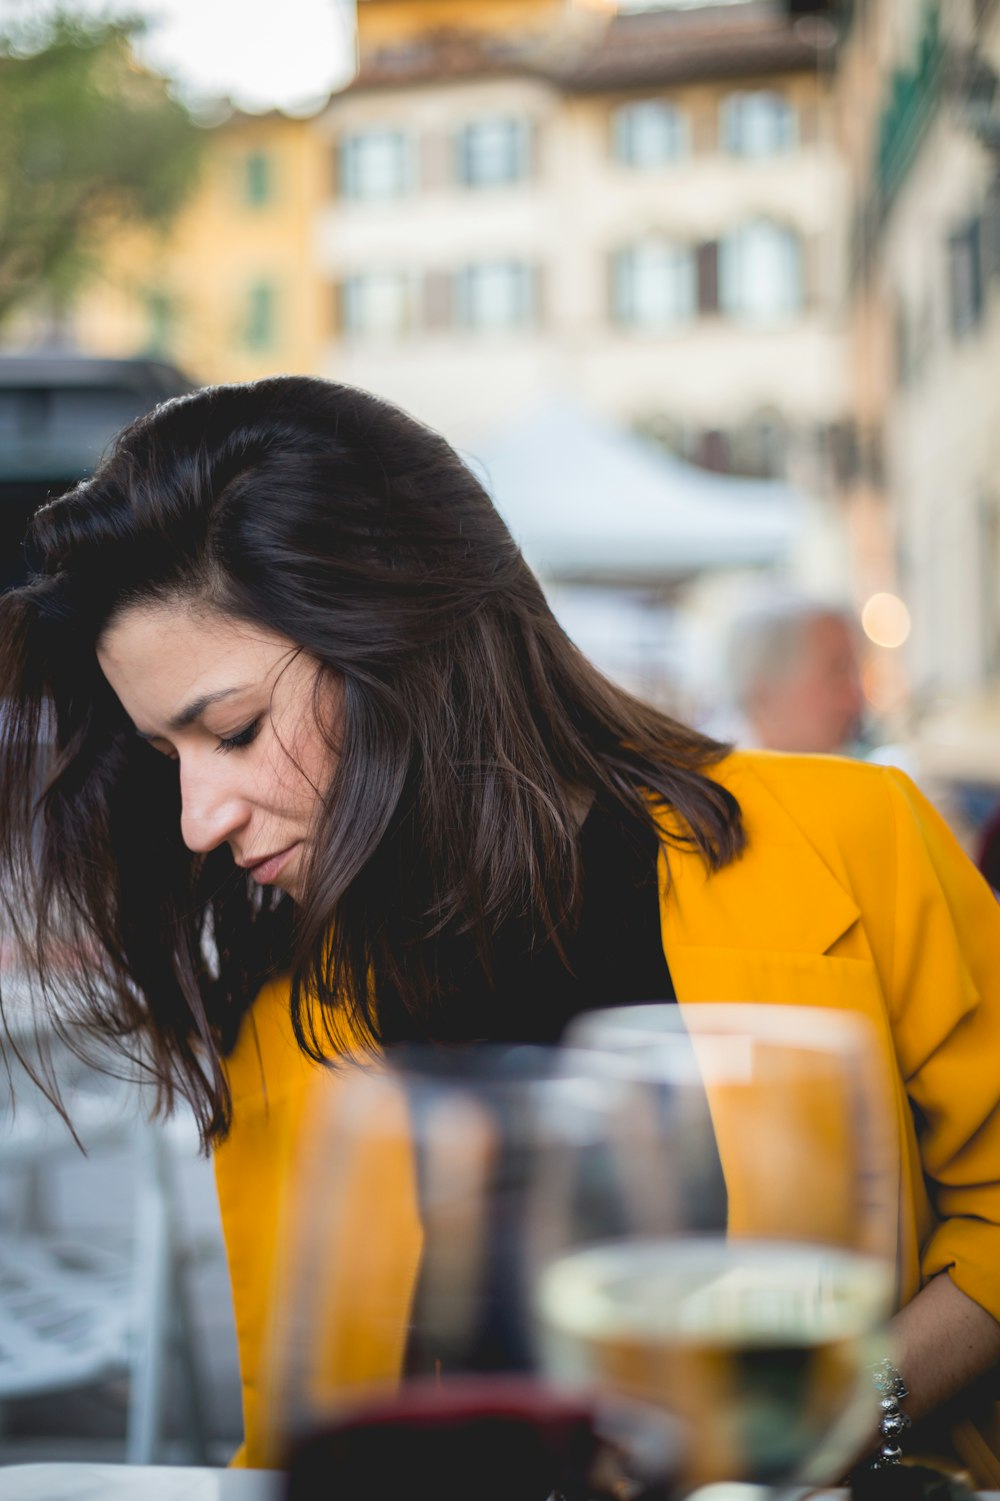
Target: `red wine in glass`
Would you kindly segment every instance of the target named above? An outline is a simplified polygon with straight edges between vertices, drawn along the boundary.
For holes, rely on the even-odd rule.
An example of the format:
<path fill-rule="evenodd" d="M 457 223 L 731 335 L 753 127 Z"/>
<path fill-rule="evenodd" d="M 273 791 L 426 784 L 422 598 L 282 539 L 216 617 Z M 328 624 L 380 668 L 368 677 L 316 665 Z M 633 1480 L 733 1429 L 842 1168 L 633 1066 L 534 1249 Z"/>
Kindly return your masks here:
<path fill-rule="evenodd" d="M 504 1376 L 468 1377 L 437 1382 L 432 1378 L 406 1383 L 398 1394 L 351 1410 L 299 1442 L 291 1457 L 287 1474 L 286 1501 L 327 1501 L 341 1497 L 401 1501 L 415 1495 L 434 1497 L 434 1501 L 546 1501 L 554 1495 L 568 1501 L 609 1501 L 626 1493 L 637 1501 L 666 1501 L 673 1492 L 666 1475 L 668 1458 L 673 1458 L 673 1433 L 661 1423 L 655 1476 L 639 1474 L 620 1441 L 622 1412 L 610 1415 L 580 1394 L 562 1393 L 528 1378 Z"/>

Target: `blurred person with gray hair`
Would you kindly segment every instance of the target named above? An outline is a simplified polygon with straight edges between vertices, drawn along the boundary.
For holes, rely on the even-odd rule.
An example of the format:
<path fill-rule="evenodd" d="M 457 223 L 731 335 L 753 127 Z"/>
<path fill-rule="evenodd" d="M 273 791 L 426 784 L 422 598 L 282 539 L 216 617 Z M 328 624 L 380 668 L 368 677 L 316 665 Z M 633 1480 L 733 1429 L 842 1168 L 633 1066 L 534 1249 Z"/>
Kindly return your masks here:
<path fill-rule="evenodd" d="M 730 626 L 726 663 L 728 683 L 738 717 L 728 734 L 742 746 L 802 753 L 834 753 L 855 750 L 860 736 L 864 700 L 860 672 L 860 645 L 856 623 L 848 610 L 819 600 L 796 597 L 784 597 L 739 613 Z"/>

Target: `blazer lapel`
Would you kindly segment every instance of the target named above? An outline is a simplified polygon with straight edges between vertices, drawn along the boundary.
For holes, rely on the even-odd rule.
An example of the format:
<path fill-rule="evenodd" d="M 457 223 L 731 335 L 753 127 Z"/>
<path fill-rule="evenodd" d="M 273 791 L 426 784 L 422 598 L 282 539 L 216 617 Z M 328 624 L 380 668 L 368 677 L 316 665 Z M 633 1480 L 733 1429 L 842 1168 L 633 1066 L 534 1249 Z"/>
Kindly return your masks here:
<path fill-rule="evenodd" d="M 826 957 L 837 941 L 861 916 L 853 897 L 834 876 L 796 822 L 748 765 L 726 763 L 724 783 L 741 802 L 748 841 L 744 855 L 718 872 L 710 873 L 700 853 L 672 842 L 680 831 L 672 813 L 660 821 L 668 841 L 661 852 L 661 922 L 665 951 L 679 1001 L 747 1001 L 845 1005 L 843 966 L 851 969 L 856 1006 L 857 961 Z"/>
<path fill-rule="evenodd" d="M 861 918 L 859 907 L 800 827 L 751 767 L 735 756 L 716 776 L 740 801 L 749 842 L 743 857 L 711 875 L 699 853 L 668 844 L 661 853 L 660 888 L 664 948 L 679 1003 L 750 1002 L 835 1008 L 863 1014 L 872 1023 L 883 1057 L 885 1077 L 896 1080 L 896 1137 L 886 1169 L 891 1181 L 887 1205 L 898 1192 L 901 1218 L 897 1233 L 899 1286 L 907 1297 L 919 1286 L 918 1243 L 902 1182 L 902 1148 L 913 1134 L 905 1094 L 899 1078 L 880 979 L 863 932 L 839 943 Z M 728 1113 L 718 1090 L 708 1092 L 730 1194 L 731 1229 L 751 1232 L 761 1205 L 767 1202 L 764 1181 L 773 1164 L 763 1156 L 764 1180 L 747 1170 L 746 1124 L 737 1113 Z M 662 826 L 667 837 L 680 833 L 676 822 L 665 816 Z"/>

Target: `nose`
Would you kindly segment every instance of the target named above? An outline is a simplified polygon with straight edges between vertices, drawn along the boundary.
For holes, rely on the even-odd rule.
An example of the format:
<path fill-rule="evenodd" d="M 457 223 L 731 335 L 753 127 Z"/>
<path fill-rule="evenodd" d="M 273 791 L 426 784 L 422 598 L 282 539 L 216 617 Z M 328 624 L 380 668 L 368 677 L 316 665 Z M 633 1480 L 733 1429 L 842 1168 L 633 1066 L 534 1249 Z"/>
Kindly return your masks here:
<path fill-rule="evenodd" d="M 184 843 L 193 853 L 208 853 L 244 828 L 250 817 L 250 804 L 233 771 L 228 768 L 225 761 L 215 764 L 201 756 L 186 761 L 182 755 L 180 773 L 182 809 L 181 814 L 181 832 Z"/>

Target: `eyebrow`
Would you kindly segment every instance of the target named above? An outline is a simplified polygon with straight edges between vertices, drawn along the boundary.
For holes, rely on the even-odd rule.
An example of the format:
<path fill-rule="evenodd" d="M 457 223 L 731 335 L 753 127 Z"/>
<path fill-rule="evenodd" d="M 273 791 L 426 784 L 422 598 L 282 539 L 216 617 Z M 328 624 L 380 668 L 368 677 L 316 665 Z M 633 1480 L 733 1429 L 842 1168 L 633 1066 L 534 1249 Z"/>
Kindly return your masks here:
<path fill-rule="evenodd" d="M 167 728 L 172 731 L 185 728 L 201 717 L 205 710 L 212 705 L 245 690 L 245 684 L 218 690 L 201 696 L 191 702 L 169 721 Z M 153 740 L 161 737 L 137 729 L 136 733 L 142 740 Z"/>

